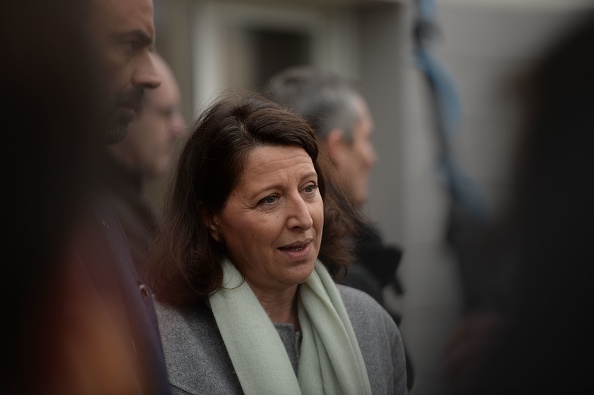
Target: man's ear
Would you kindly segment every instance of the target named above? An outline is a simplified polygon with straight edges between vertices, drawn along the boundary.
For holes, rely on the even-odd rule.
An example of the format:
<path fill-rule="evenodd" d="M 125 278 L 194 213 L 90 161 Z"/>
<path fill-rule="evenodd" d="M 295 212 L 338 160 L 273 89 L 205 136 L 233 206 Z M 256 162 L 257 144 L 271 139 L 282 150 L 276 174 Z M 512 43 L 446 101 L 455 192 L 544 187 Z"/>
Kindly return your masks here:
<path fill-rule="evenodd" d="M 344 131 L 340 128 L 333 128 L 328 134 L 325 140 L 326 149 L 329 157 L 332 162 L 336 165 L 342 162 L 345 153 L 346 143 L 344 136 Z"/>

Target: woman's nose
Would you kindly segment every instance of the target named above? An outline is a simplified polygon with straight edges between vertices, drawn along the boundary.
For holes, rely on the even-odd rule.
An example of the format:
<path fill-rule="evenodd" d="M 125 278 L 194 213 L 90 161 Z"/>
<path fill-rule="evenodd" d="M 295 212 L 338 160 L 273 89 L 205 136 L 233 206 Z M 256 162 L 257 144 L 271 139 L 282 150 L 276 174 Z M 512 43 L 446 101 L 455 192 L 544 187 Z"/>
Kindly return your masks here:
<path fill-rule="evenodd" d="M 292 228 L 298 227 L 304 229 L 308 229 L 312 227 L 313 223 L 313 219 L 306 203 L 300 195 L 296 197 L 292 197 L 287 204 L 288 215 L 287 222 L 287 227 Z"/>

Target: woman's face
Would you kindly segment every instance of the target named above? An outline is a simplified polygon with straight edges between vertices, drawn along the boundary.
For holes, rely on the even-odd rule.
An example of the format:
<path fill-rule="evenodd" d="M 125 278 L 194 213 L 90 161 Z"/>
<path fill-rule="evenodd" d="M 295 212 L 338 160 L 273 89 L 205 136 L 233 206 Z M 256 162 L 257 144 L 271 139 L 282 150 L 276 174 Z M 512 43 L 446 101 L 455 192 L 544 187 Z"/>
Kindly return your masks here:
<path fill-rule="evenodd" d="M 313 270 L 320 248 L 323 225 L 323 203 L 318 186 L 318 178 L 311 159 L 304 149 L 298 147 L 276 146 L 262 146 L 254 149 L 248 154 L 244 167 L 244 171 L 221 212 L 212 217 L 219 237 L 224 240 L 230 257 L 237 266 L 243 269 L 247 280 L 255 291 L 272 292 L 285 290 L 305 281 Z"/>

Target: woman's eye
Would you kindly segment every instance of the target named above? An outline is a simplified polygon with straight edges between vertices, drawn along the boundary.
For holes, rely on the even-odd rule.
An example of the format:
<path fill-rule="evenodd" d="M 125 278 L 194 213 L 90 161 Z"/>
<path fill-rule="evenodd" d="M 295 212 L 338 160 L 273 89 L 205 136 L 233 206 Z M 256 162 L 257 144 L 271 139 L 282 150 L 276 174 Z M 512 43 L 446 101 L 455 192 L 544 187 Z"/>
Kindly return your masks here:
<path fill-rule="evenodd" d="M 273 204 L 278 200 L 278 197 L 275 195 L 269 195 L 262 199 L 261 199 L 259 203 L 262 204 L 268 205 Z"/>
<path fill-rule="evenodd" d="M 313 183 L 304 188 L 304 191 L 307 193 L 311 193 L 315 192 L 318 188 L 317 184 L 313 184 Z"/>

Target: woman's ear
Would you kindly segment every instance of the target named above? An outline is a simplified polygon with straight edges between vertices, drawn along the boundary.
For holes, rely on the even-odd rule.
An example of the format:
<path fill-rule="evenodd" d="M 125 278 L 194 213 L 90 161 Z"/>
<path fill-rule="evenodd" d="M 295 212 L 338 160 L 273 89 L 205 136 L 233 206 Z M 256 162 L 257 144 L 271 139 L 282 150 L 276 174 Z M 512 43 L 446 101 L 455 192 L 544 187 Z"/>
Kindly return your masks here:
<path fill-rule="evenodd" d="M 216 214 L 211 211 L 206 209 L 204 205 L 201 205 L 200 209 L 204 223 L 208 229 L 211 236 L 215 241 L 220 242 L 222 238 L 220 233 L 220 229 Z"/>
<path fill-rule="evenodd" d="M 213 222 L 208 225 L 210 235 L 215 241 L 219 242 L 221 241 L 220 230 L 218 224 Z"/>

